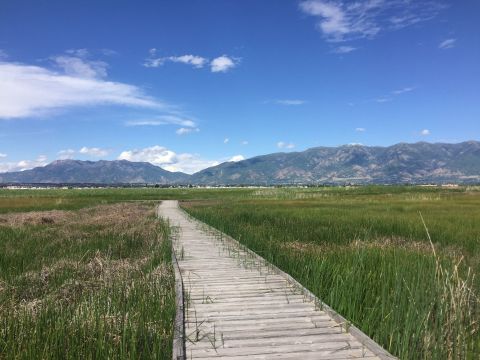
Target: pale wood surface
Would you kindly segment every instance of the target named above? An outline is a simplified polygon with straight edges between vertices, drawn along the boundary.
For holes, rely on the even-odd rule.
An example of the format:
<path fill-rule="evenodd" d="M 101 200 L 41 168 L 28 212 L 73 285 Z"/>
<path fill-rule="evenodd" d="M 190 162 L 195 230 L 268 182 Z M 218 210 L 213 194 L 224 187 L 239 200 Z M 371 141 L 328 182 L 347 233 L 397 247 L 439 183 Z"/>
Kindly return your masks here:
<path fill-rule="evenodd" d="M 364 336 L 354 336 L 348 325 L 334 321 L 329 310 L 321 311 L 317 302 L 308 297 L 283 274 L 273 270 L 264 260 L 243 249 L 235 243 L 211 231 L 201 223 L 190 218 L 179 208 L 177 201 L 163 201 L 159 207 L 159 215 L 166 219 L 175 227 L 174 248 L 183 281 L 185 296 L 185 315 L 186 359 L 346 359 L 378 359 L 393 358 L 370 339 Z"/>

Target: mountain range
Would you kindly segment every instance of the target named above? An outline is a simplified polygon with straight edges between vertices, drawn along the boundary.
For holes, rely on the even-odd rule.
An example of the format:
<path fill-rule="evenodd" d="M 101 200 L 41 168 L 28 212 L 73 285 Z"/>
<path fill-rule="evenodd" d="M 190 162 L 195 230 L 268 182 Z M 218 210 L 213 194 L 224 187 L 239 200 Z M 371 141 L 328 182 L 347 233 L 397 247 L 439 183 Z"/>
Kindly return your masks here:
<path fill-rule="evenodd" d="M 387 147 L 355 145 L 347 145 L 336 147 L 316 147 L 300 152 L 276 153 L 258 156 L 238 162 L 227 162 L 203 170 L 191 175 L 179 172 L 170 172 L 146 162 L 131 162 L 124 160 L 104 161 L 57 160 L 45 166 L 23 171 L 0 174 L 0 183 L 86 183 L 109 184 L 132 184 L 139 183 L 162 184 L 227 185 L 243 184 L 258 185 L 301 184 L 343 184 L 347 183 L 366 184 L 427 183 L 480 183 L 480 142 L 469 141 L 456 144 L 419 142 L 414 144 L 402 143 Z"/>

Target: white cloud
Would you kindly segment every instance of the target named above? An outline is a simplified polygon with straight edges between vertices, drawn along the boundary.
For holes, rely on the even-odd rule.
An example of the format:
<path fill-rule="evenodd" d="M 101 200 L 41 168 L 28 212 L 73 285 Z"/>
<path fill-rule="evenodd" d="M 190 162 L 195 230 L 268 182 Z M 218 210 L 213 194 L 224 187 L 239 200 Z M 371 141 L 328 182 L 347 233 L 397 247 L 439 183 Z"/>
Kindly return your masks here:
<path fill-rule="evenodd" d="M 277 104 L 291 106 L 296 106 L 305 104 L 306 102 L 305 100 L 295 99 L 279 99 L 272 101 Z"/>
<path fill-rule="evenodd" d="M 7 156 L 8 155 L 4 153 L 0 153 L 0 158 L 6 158 Z"/>
<path fill-rule="evenodd" d="M 236 162 L 245 160 L 245 157 L 242 155 L 236 155 L 232 157 L 227 161 L 232 162 Z"/>
<path fill-rule="evenodd" d="M 355 128 L 355 131 L 358 132 L 365 132 L 366 130 L 366 129 L 362 127 L 359 127 Z"/>
<path fill-rule="evenodd" d="M 208 58 L 196 55 L 189 54 L 178 56 L 157 57 L 157 49 L 153 48 L 149 50 L 149 57 L 144 61 L 143 66 L 151 68 L 156 68 L 162 66 L 168 62 L 181 63 L 186 64 L 198 69 L 202 68 L 209 63 L 210 68 L 212 72 L 226 72 L 235 67 L 238 63 L 238 59 L 225 55 L 220 56 L 215 58 L 210 61 Z"/>
<path fill-rule="evenodd" d="M 40 155 L 34 160 L 23 160 L 16 162 L 14 162 L 0 163 L 0 173 L 3 172 L 7 172 L 22 171 L 30 169 L 36 167 L 44 166 L 48 164 L 46 155 Z"/>
<path fill-rule="evenodd" d="M 225 144 L 229 143 L 230 139 L 229 138 L 225 138 L 223 142 L 225 143 L 223 144 Z"/>
<path fill-rule="evenodd" d="M 447 39 L 443 41 L 438 45 L 439 49 L 449 49 L 455 47 L 456 43 L 456 39 L 452 38 L 451 39 Z"/>
<path fill-rule="evenodd" d="M 280 149 L 291 149 L 295 148 L 295 144 L 291 143 L 287 143 L 282 141 L 280 141 L 277 143 L 277 147 Z"/>
<path fill-rule="evenodd" d="M 133 120 L 125 122 L 125 126 L 151 126 L 172 125 L 177 125 L 182 127 L 186 127 L 193 128 L 197 126 L 194 120 L 176 115 L 168 114 L 156 116 L 150 119 L 145 119 Z"/>
<path fill-rule="evenodd" d="M 89 61 L 85 59 L 79 57 L 67 56 L 63 55 L 54 57 L 52 59 L 59 68 L 61 68 L 66 75 L 76 77 L 91 79 L 98 78 L 103 78 L 107 76 L 107 71 L 108 63 L 101 61 Z"/>
<path fill-rule="evenodd" d="M 213 72 L 226 72 L 236 66 L 238 62 L 239 61 L 235 59 L 227 56 L 228 55 L 222 55 L 212 60 L 210 64 L 211 70 Z"/>
<path fill-rule="evenodd" d="M 108 155 L 110 151 L 108 149 L 104 149 L 96 147 L 90 147 L 92 148 L 86 147 L 82 147 L 79 151 L 80 154 L 82 154 L 94 157 L 104 157 Z"/>
<path fill-rule="evenodd" d="M 248 145 L 249 143 L 249 142 L 245 140 L 241 142 L 241 145 Z"/>
<path fill-rule="evenodd" d="M 144 67 L 158 67 L 163 65 L 167 62 L 181 63 L 193 66 L 195 68 L 202 68 L 209 61 L 206 58 L 199 56 L 188 54 L 180 56 L 158 57 L 152 57 L 146 59 L 144 63 Z M 157 53 L 151 49 L 149 53 L 153 56 Z"/>
<path fill-rule="evenodd" d="M 185 135 L 193 132 L 197 132 L 201 131 L 197 128 L 188 128 L 182 127 L 176 130 L 176 134 L 181 135 Z"/>
<path fill-rule="evenodd" d="M 205 58 L 199 56 L 189 55 L 184 55 L 182 56 L 174 57 L 170 57 L 169 60 L 173 62 L 183 63 L 185 64 L 189 64 L 196 68 L 201 68 L 205 65 L 208 60 Z"/>
<path fill-rule="evenodd" d="M 445 6 L 434 1 L 427 0 L 415 2 L 407 0 L 363 0 L 354 2 L 345 0 L 305 0 L 300 3 L 300 9 L 305 13 L 317 18 L 317 27 L 328 41 L 336 42 L 350 40 L 365 38 L 373 38 L 382 31 L 395 30 L 407 27 L 417 23 L 429 20 L 435 17 Z"/>
<path fill-rule="evenodd" d="M 340 46 L 336 48 L 331 52 L 338 54 L 346 54 L 354 51 L 358 49 L 357 48 L 352 46 Z"/>
<path fill-rule="evenodd" d="M 71 159 L 73 158 L 76 152 L 72 149 L 63 149 L 65 150 L 61 150 L 57 153 L 58 157 L 60 160 Z"/>
<path fill-rule="evenodd" d="M 421 130 L 420 134 L 423 136 L 427 136 L 431 134 L 430 130 L 426 129 L 422 129 L 424 130 Z"/>
<path fill-rule="evenodd" d="M 142 149 L 138 149 L 123 151 L 118 157 L 119 160 L 139 161 L 148 162 L 161 167 L 169 171 L 179 171 L 191 174 L 192 173 L 199 171 L 208 167 L 218 165 L 218 161 L 202 159 L 199 155 L 186 153 L 178 154 L 162 146 L 154 145 L 156 146 L 149 147 Z"/>
<path fill-rule="evenodd" d="M 165 109 L 167 105 L 145 95 L 141 89 L 133 85 L 94 78 L 85 78 L 78 75 L 71 75 L 55 72 L 39 66 L 33 66 L 16 63 L 0 62 L 0 118 L 6 118 L 10 119 L 43 115 L 49 111 L 76 106 L 88 106 L 109 104 L 157 109 Z"/>

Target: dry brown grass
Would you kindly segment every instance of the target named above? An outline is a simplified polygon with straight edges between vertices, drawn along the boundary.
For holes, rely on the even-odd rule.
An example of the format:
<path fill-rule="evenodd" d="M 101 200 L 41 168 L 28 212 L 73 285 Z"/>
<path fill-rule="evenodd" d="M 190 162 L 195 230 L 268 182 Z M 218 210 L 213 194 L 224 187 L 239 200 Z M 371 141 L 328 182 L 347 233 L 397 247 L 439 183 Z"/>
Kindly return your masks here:
<path fill-rule="evenodd" d="M 38 211 L 0 215 L 0 232 L 5 235 L 0 240 L 0 323 L 0 360 L 6 354 L 30 354 L 26 358 L 42 358 L 110 358 L 115 354 L 123 353 L 125 358 L 169 358 L 175 305 L 174 298 L 174 278 L 171 266 L 168 225 L 155 217 L 155 204 L 130 202 L 96 206 L 75 211 Z"/>
<path fill-rule="evenodd" d="M 26 271 L 11 282 L 23 285 L 10 287 L 11 292 L 17 293 L 17 307 L 36 312 L 45 299 L 66 303 L 74 302 L 86 292 L 93 291 L 110 286 L 114 283 L 140 273 L 150 259 L 151 254 L 145 253 L 120 259 L 111 257 L 109 253 L 98 250 L 88 250 L 80 256 L 74 259 L 67 257 L 56 258 L 42 266 L 39 270 Z M 160 240 L 157 231 L 157 225 L 153 218 L 155 214 L 153 205 L 138 203 L 121 203 L 109 205 L 101 205 L 76 211 L 39 211 L 24 213 L 0 214 L 0 226 L 18 228 L 34 226 L 37 233 L 52 237 L 51 242 L 57 246 L 64 246 L 68 242 L 73 242 L 77 245 L 99 236 L 118 236 L 123 238 L 133 236 L 144 243 L 146 249 L 154 242 Z M 66 272 L 71 273 L 73 277 L 52 290 L 52 283 Z M 156 276 L 170 276 L 165 265 L 155 270 Z M 8 287 L 0 276 L 0 293 Z"/>
<path fill-rule="evenodd" d="M 315 253 L 316 254 L 334 252 L 342 250 L 356 250 L 367 249 L 390 250 L 400 250 L 412 252 L 425 255 L 432 255 L 432 249 L 430 244 L 420 241 L 414 241 L 399 237 L 382 237 L 372 241 L 368 239 L 368 241 L 356 239 L 349 243 L 343 244 L 308 243 L 297 241 L 283 243 L 281 247 L 285 249 L 301 252 Z M 462 256 L 462 252 L 460 248 L 452 246 L 449 246 L 442 249 L 442 255 L 454 259 L 460 259 Z"/>

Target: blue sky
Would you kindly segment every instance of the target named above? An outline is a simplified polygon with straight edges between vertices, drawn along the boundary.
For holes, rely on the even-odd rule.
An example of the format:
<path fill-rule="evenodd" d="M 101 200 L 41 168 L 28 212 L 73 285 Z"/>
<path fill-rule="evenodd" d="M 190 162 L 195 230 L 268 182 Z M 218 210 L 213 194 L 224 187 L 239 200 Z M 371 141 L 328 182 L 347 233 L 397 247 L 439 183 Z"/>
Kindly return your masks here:
<path fill-rule="evenodd" d="M 228 160 L 235 160 L 278 151 L 299 151 L 316 146 L 335 146 L 344 144 L 389 145 L 400 142 L 456 142 L 480 139 L 480 5 L 479 1 L 341 0 L 230 0 L 121 1 L 3 0 L 0 4 L 0 171 L 21 170 L 45 164 L 56 159 L 122 159 L 151 162 L 167 169 L 191 172 Z"/>

